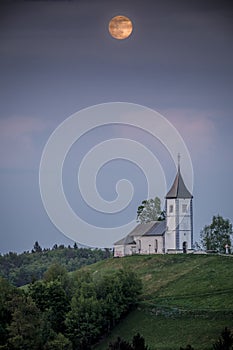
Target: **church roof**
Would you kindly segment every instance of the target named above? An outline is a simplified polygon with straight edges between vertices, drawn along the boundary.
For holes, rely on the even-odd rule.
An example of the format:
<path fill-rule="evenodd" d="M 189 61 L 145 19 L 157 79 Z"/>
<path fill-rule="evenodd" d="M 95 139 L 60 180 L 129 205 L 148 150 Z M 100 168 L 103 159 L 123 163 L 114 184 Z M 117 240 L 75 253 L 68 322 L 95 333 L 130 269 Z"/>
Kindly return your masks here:
<path fill-rule="evenodd" d="M 141 236 L 146 232 L 150 230 L 154 226 L 157 221 L 150 221 L 152 222 L 142 223 L 137 225 L 129 234 L 131 236 Z"/>
<path fill-rule="evenodd" d="M 134 242 L 134 237 L 133 237 L 129 235 L 127 235 L 127 236 L 118 241 L 113 244 L 116 245 L 123 245 L 132 244 L 136 244 L 135 240 Z"/>
<path fill-rule="evenodd" d="M 162 220 L 164 221 L 158 221 L 154 222 L 154 225 L 147 231 L 142 235 L 144 236 L 160 236 L 164 234 L 166 230 L 166 220 Z"/>
<path fill-rule="evenodd" d="M 184 183 L 180 170 L 180 168 L 178 168 L 178 171 L 176 177 L 172 186 L 166 196 L 166 199 L 177 198 L 193 198 L 192 194 L 189 192 Z"/>
<path fill-rule="evenodd" d="M 134 237 L 139 236 L 160 236 L 164 234 L 166 229 L 166 222 L 165 220 L 163 221 L 153 221 L 146 223 L 142 223 L 136 226 L 127 236 L 120 240 L 114 243 L 114 245 L 119 245 L 136 244 L 135 240 L 134 242 Z"/>

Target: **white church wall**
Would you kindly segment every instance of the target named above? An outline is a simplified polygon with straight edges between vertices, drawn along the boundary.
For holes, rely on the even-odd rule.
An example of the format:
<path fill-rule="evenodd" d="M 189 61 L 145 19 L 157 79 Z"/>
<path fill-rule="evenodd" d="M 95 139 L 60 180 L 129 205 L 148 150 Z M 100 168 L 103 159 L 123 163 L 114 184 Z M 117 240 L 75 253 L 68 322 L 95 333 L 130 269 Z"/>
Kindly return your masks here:
<path fill-rule="evenodd" d="M 165 236 L 165 252 L 170 249 L 175 249 L 175 245 L 176 243 L 175 238 L 176 218 L 176 203 L 175 199 L 167 199 L 167 218 L 166 216 L 167 224 L 167 230 Z"/>
<path fill-rule="evenodd" d="M 114 257 L 122 257 L 128 255 L 132 255 L 138 253 L 136 247 L 136 245 L 115 245 L 114 250 Z"/>
<path fill-rule="evenodd" d="M 191 230 L 191 223 L 190 216 L 186 216 L 188 215 L 184 216 L 180 222 L 180 227 L 179 225 L 180 230 Z"/>
<path fill-rule="evenodd" d="M 188 232 L 182 231 L 184 232 L 180 232 L 180 245 L 179 249 L 182 250 L 183 250 L 183 243 L 186 242 L 187 244 L 187 249 L 191 249 L 191 235 L 189 231 Z"/>
<path fill-rule="evenodd" d="M 167 219 L 167 227 L 168 231 L 172 231 L 175 230 L 176 224 L 176 219 L 175 215 L 171 216 L 168 216 Z"/>
<path fill-rule="evenodd" d="M 162 254 L 163 252 L 163 237 L 161 236 L 142 236 L 141 238 L 140 236 L 141 246 L 140 254 Z"/>
<path fill-rule="evenodd" d="M 187 249 L 191 249 L 191 243 L 191 220 L 190 218 L 191 216 L 190 199 L 179 199 L 179 213 L 181 218 L 182 218 L 179 224 L 179 249 L 183 249 L 183 243 L 186 242 L 186 245 Z"/>
<path fill-rule="evenodd" d="M 176 219 L 176 206 L 175 199 L 167 199 L 167 218 L 166 216 L 167 223 L 167 227 L 168 231 L 173 231 L 175 229 Z"/>
<path fill-rule="evenodd" d="M 125 250 L 125 255 L 132 255 L 137 253 L 136 246 L 137 245 L 126 245 Z"/>
<path fill-rule="evenodd" d="M 176 232 L 174 231 L 167 231 L 165 235 L 165 252 L 167 252 L 167 250 L 168 250 L 173 249 L 171 250 L 175 249 L 176 245 Z"/>
<path fill-rule="evenodd" d="M 115 246 L 114 249 L 114 257 L 123 257 L 125 254 L 125 246 L 123 245 L 117 245 L 119 246 Z"/>

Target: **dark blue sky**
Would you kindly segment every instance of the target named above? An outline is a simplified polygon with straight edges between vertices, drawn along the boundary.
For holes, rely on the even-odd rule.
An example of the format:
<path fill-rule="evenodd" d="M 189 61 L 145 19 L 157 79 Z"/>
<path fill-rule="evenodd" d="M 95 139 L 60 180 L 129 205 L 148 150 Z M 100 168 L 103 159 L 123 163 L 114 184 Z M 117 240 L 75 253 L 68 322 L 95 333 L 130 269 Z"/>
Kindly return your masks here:
<path fill-rule="evenodd" d="M 0 191 L 0 252 L 30 250 L 37 239 L 43 247 L 70 242 L 50 221 L 43 207 L 39 189 L 39 165 L 43 149 L 51 133 L 72 114 L 84 108 L 97 104 L 115 101 L 122 101 L 144 105 L 159 112 L 174 125 L 183 138 L 190 152 L 194 171 L 194 231 L 197 240 L 201 227 L 210 222 L 213 215 L 218 213 L 233 220 L 232 204 L 233 142 L 232 134 L 233 128 L 233 6 L 231 1 L 203 0 L 114 1 L 110 0 L 71 1 L 2 1 L 0 7 Z M 67 160 L 67 167 L 64 171 L 64 187 L 76 211 L 82 210 L 82 216 L 98 223 L 109 220 L 109 216 L 98 218 L 97 213 L 82 205 L 81 198 L 74 196 L 75 179 L 77 168 L 75 154 L 83 154 L 97 142 L 114 136 L 134 134 L 135 139 L 145 143 L 155 154 L 164 170 L 169 187 L 175 176 L 176 168 L 170 157 L 159 143 L 147 136 L 130 131 L 126 128 L 117 130 L 103 128 L 90 135 L 73 149 Z M 112 200 L 114 196 L 111 186 L 115 188 L 112 179 L 126 177 L 130 179 L 137 189 L 129 217 L 144 198 L 140 198 L 145 188 L 144 176 L 131 164 L 124 161 L 119 165 L 116 161 L 109 167 L 104 167 L 98 178 L 98 189 L 106 199 Z M 133 34 L 127 40 L 115 40 L 108 34 L 108 21 L 117 14 L 127 15 L 134 22 Z M 126 220 L 127 215 L 118 220 Z"/>

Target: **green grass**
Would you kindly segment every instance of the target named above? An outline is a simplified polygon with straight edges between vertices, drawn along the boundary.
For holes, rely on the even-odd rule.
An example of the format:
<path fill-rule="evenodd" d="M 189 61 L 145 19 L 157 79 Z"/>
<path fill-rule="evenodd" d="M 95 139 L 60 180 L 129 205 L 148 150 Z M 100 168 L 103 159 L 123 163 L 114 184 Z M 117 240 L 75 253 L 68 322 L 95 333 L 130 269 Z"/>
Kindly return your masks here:
<path fill-rule="evenodd" d="M 220 332 L 225 326 L 228 321 L 233 323 L 230 319 L 227 321 L 225 319 L 221 320 L 201 318 L 187 318 L 185 317 L 177 319 L 173 318 L 166 318 L 152 315 L 144 310 L 135 310 L 123 321 L 117 326 L 115 328 L 111 335 L 95 348 L 97 350 L 106 350 L 110 341 L 114 340 L 118 335 L 123 338 L 129 341 L 132 341 L 132 336 L 138 332 L 146 338 L 146 343 L 150 348 L 152 350 L 162 350 L 180 349 L 180 345 L 184 347 L 188 344 L 192 344 L 195 350 L 211 349 L 211 345 L 215 342 Z"/>
<path fill-rule="evenodd" d="M 143 283 L 143 291 L 139 307 L 129 315 L 114 329 L 109 337 L 95 349 L 100 350 L 105 350 L 110 340 L 115 339 L 118 335 L 130 341 L 137 332 L 144 336 L 148 345 L 153 349 L 161 350 L 176 349 L 191 343 L 195 350 L 210 349 L 220 334 L 221 330 L 226 326 L 233 330 L 233 258 L 229 256 L 199 255 L 178 255 L 134 256 L 116 259 L 110 259 L 85 267 L 89 271 L 98 279 L 103 273 L 110 273 L 115 270 L 121 268 L 131 269 L 137 272 Z"/>
<path fill-rule="evenodd" d="M 159 303 L 169 306 L 174 306 L 194 309 L 227 310 L 233 310 L 233 274 L 233 258 L 221 256 L 197 255 L 159 255 L 155 256 L 135 256 L 116 259 L 111 259 L 104 261 L 85 267 L 85 269 L 91 271 L 96 278 L 105 273 L 110 273 L 116 269 L 122 268 L 131 269 L 137 272 L 143 283 L 143 291 L 142 302 L 151 304 L 152 302 Z"/>

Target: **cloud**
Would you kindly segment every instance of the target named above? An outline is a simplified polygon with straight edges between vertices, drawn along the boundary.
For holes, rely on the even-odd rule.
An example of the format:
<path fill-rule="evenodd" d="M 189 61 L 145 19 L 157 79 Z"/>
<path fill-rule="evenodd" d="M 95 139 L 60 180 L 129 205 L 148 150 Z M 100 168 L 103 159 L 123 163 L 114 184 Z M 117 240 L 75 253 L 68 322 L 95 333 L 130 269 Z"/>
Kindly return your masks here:
<path fill-rule="evenodd" d="M 0 158 L 1 162 L 0 167 L 3 168 L 31 168 L 37 166 L 39 161 L 41 152 L 42 146 L 43 133 L 47 130 L 51 128 L 51 122 L 47 121 L 34 117 L 17 117 L 12 117 L 7 118 L 3 119 L 0 119 Z"/>

